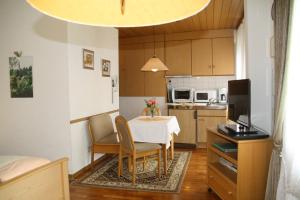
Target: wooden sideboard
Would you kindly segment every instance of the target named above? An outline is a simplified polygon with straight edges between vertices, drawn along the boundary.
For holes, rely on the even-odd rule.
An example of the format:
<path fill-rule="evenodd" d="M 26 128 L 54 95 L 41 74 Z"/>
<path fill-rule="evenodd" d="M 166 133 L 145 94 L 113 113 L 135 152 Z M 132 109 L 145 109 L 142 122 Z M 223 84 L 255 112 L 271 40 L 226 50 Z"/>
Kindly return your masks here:
<path fill-rule="evenodd" d="M 236 140 L 218 132 L 217 128 L 207 128 L 207 150 L 208 156 L 207 160 L 208 170 L 208 185 L 221 199 L 228 200 L 264 200 L 266 187 L 269 164 L 272 148 L 272 140 L 269 138 L 265 139 L 245 140 Z M 224 153 L 213 146 L 214 143 L 232 143 L 237 144 L 237 152 L 231 153 Z M 219 159 L 222 158 L 237 166 L 237 173 L 220 164 Z"/>

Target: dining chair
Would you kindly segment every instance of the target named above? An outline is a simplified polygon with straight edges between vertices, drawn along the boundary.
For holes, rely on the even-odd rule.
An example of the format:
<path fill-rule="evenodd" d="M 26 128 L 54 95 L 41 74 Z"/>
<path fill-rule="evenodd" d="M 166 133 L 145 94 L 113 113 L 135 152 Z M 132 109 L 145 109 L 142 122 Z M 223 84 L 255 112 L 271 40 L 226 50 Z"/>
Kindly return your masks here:
<path fill-rule="evenodd" d="M 89 134 L 91 142 L 91 166 L 93 169 L 94 165 L 94 153 L 101 153 L 118 154 L 120 146 L 118 141 L 117 134 L 114 130 L 112 121 L 111 117 L 108 114 L 104 113 L 106 114 L 102 114 L 90 117 L 88 123 Z"/>
<path fill-rule="evenodd" d="M 144 158 L 143 160 L 145 161 L 145 157 L 156 155 L 157 157 L 157 161 L 158 177 L 160 177 L 160 161 L 161 147 L 159 144 L 147 143 L 138 143 L 133 141 L 132 135 L 126 119 L 122 116 L 118 116 L 115 118 L 115 122 L 120 143 L 119 159 L 118 164 L 118 174 L 119 178 L 122 175 L 123 171 L 123 159 L 124 157 L 128 157 L 128 162 L 133 165 L 132 174 L 132 183 L 135 184 L 136 182 L 136 163 L 138 158 Z"/>
<path fill-rule="evenodd" d="M 146 107 L 147 108 L 144 108 L 141 114 L 143 116 L 147 116 L 151 115 L 150 111 L 151 113 L 150 108 Z M 159 116 L 161 116 L 161 112 L 160 108 L 156 107 L 158 108 L 155 108 L 154 113 L 154 115 Z"/>

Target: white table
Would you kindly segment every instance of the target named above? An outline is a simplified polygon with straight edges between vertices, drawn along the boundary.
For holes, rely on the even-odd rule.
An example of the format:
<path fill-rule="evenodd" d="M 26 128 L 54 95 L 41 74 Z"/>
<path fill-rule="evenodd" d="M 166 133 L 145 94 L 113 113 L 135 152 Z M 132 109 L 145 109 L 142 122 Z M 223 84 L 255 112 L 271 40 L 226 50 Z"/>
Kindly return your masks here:
<path fill-rule="evenodd" d="M 173 134 L 179 135 L 180 129 L 176 116 L 157 116 L 153 118 L 146 116 L 140 116 L 128 121 L 131 132 L 134 141 L 137 142 L 158 143 L 162 145 L 164 164 L 164 170 L 166 174 L 167 168 L 167 149 L 171 146 L 171 159 L 175 158 L 174 157 L 174 143 Z"/>

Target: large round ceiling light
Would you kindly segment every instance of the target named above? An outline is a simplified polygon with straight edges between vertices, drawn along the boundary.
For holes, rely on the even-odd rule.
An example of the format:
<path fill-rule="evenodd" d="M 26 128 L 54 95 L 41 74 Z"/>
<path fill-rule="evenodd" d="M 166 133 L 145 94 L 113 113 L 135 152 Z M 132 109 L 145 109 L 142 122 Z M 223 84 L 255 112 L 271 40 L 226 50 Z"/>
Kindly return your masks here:
<path fill-rule="evenodd" d="M 176 21 L 181 20 L 196 14 L 205 8 L 209 4 L 210 0 L 26 0 L 33 7 L 43 13 L 50 16 L 67 21 L 76 23 L 96 26 L 117 27 L 137 27 L 155 25 L 163 24 Z"/>

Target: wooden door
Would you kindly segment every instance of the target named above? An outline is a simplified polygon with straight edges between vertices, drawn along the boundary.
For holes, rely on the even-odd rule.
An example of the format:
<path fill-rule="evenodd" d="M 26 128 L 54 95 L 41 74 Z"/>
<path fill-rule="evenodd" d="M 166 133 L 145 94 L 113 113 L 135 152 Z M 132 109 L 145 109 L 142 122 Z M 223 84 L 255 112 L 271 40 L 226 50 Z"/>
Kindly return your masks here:
<path fill-rule="evenodd" d="M 195 76 L 208 75 L 212 75 L 212 40 L 210 39 L 200 39 L 198 40 L 193 40 L 192 43 L 192 75 Z"/>
<path fill-rule="evenodd" d="M 164 71 L 160 71 L 158 72 L 145 72 L 145 96 L 161 96 L 165 97 L 166 95 L 166 88 L 165 73 Z M 157 42 L 156 41 L 155 46 L 153 42 L 151 43 L 146 43 L 144 44 L 145 56 L 145 64 L 154 54 L 154 45 L 155 47 L 155 53 L 158 58 L 163 62 L 164 62 L 164 43 L 162 42 Z"/>
<path fill-rule="evenodd" d="M 207 141 L 207 128 L 210 127 L 217 127 L 218 124 L 224 124 L 226 121 L 226 117 L 220 117 L 216 116 L 210 117 L 199 117 L 198 115 L 197 122 L 197 142 L 204 143 L 208 142 Z"/>
<path fill-rule="evenodd" d="M 172 116 L 176 116 L 181 130 L 178 136 L 175 135 L 174 138 L 175 143 L 195 144 L 196 142 L 196 120 L 194 117 L 196 111 L 194 110 L 186 110 L 170 109 L 169 111 L 169 115 Z"/>
<path fill-rule="evenodd" d="M 142 44 L 131 44 L 123 47 L 124 54 L 125 78 L 126 78 L 125 83 L 125 96 L 144 96 L 145 92 L 144 89 L 144 85 L 145 77 L 144 73 L 140 70 L 144 64 L 144 45 Z"/>
<path fill-rule="evenodd" d="M 184 40 L 180 41 L 170 41 L 166 42 L 165 48 L 165 52 L 166 64 L 169 69 L 166 73 L 166 75 L 191 75 L 191 41 L 189 40 Z"/>
<path fill-rule="evenodd" d="M 234 52 L 234 43 L 233 38 L 216 38 L 212 40 L 213 46 L 213 74 L 216 75 L 234 75 L 235 71 Z"/>

